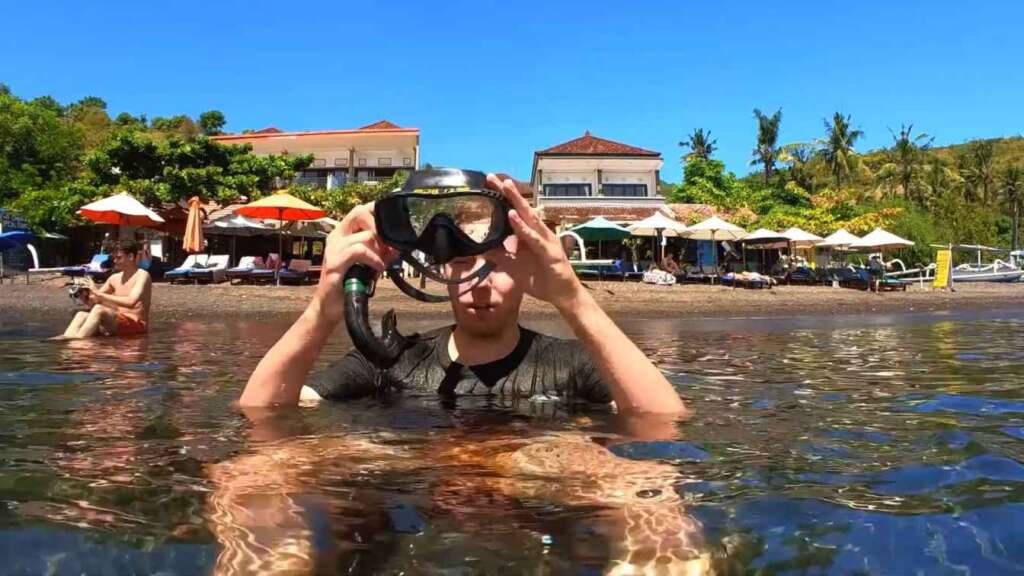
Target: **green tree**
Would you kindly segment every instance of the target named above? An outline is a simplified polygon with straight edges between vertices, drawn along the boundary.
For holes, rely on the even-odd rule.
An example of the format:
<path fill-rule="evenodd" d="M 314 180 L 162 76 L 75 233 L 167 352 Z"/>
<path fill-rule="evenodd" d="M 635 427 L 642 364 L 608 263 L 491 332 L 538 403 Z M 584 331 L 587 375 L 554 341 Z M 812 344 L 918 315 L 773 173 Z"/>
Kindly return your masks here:
<path fill-rule="evenodd" d="M 738 199 L 736 177 L 730 172 L 726 172 L 723 162 L 713 159 L 707 160 L 692 158 L 684 164 L 683 182 L 668 198 L 670 202 L 691 203 L 702 203 L 724 208 L 732 207 Z"/>
<path fill-rule="evenodd" d="M 862 130 L 850 128 L 850 115 L 844 116 L 837 111 L 833 116 L 832 121 L 825 120 L 826 137 L 822 143 L 820 154 L 826 163 L 838 189 L 842 189 L 843 179 L 851 175 L 857 167 L 859 160 L 854 149 L 857 140 L 864 135 Z"/>
<path fill-rule="evenodd" d="M 218 110 L 211 110 L 202 113 L 199 117 L 199 126 L 203 134 L 209 136 L 221 134 L 226 121 L 224 114 Z"/>
<path fill-rule="evenodd" d="M 145 113 L 137 117 L 127 112 L 121 112 L 114 118 L 114 124 L 119 127 L 135 129 L 143 129 L 147 128 L 148 122 Z"/>
<path fill-rule="evenodd" d="M 930 148 L 933 138 L 927 134 L 921 133 L 913 135 L 913 124 L 902 125 L 898 135 L 890 131 L 893 139 L 893 146 L 887 151 L 888 161 L 879 171 L 878 178 L 898 185 L 903 196 L 912 201 L 922 204 L 920 180 L 923 172 L 922 167 L 925 152 Z"/>
<path fill-rule="evenodd" d="M 192 119 L 185 115 L 176 115 L 169 117 L 154 117 L 150 124 L 153 129 L 160 132 L 169 137 L 176 137 L 184 139 L 191 139 L 197 137 L 200 131 Z"/>
<path fill-rule="evenodd" d="M 684 164 L 694 159 L 706 161 L 710 159 L 716 148 L 717 140 L 712 139 L 710 130 L 706 132 L 701 128 L 696 128 L 687 138 L 687 140 L 679 142 L 679 146 L 685 149 L 689 149 L 689 152 L 684 155 L 681 160 Z"/>
<path fill-rule="evenodd" d="M 82 134 L 78 128 L 62 120 L 47 103 L 29 103 L 9 94 L 0 96 L 0 205 L 30 190 L 56 187 L 72 179 L 77 172 L 82 151 Z"/>
<path fill-rule="evenodd" d="M 763 166 L 764 178 L 764 186 L 768 185 L 769 179 L 777 161 L 780 151 L 777 145 L 778 136 L 781 119 L 781 109 L 770 116 L 767 116 L 755 107 L 753 114 L 758 123 L 757 142 L 753 155 L 752 165 L 759 164 Z"/>
<path fill-rule="evenodd" d="M 30 103 L 35 106 L 49 110 L 59 117 L 64 115 L 65 111 L 63 106 L 55 99 L 51 96 L 45 95 L 33 99 Z"/>
<path fill-rule="evenodd" d="M 1019 245 L 1020 213 L 1021 196 L 1024 191 L 1024 174 L 1018 165 L 1012 164 L 1005 167 L 1000 175 L 999 180 L 1002 196 L 1012 219 L 1011 238 L 1011 250 L 1017 250 Z"/>
<path fill-rule="evenodd" d="M 921 197 L 923 203 L 932 208 L 936 200 L 947 193 L 952 193 L 962 185 L 962 180 L 957 170 L 951 168 L 940 156 L 932 155 L 922 169 L 923 175 L 921 185 L 922 192 Z"/>

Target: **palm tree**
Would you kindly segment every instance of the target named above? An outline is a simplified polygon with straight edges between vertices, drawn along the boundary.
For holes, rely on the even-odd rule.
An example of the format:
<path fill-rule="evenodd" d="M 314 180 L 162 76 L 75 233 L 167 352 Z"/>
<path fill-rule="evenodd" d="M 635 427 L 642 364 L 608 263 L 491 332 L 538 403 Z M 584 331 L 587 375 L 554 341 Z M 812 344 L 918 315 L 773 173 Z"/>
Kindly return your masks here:
<path fill-rule="evenodd" d="M 948 166 L 940 157 L 932 155 L 930 160 L 923 168 L 923 175 L 921 183 L 922 189 L 922 203 L 934 202 L 948 192 L 954 191 L 963 183 L 958 171 Z"/>
<path fill-rule="evenodd" d="M 913 124 L 902 125 L 898 136 L 890 130 L 893 140 L 893 147 L 888 151 L 889 161 L 879 170 L 878 178 L 897 183 L 902 193 L 907 199 L 920 202 L 921 198 L 915 198 L 915 189 L 919 188 L 918 181 L 921 175 L 921 165 L 923 158 L 923 153 L 930 148 L 934 138 L 924 133 L 912 136 Z"/>
<path fill-rule="evenodd" d="M 852 173 L 858 162 L 858 158 L 854 149 L 857 140 L 864 135 L 862 130 L 850 130 L 850 115 L 844 117 L 841 113 L 835 112 L 831 122 L 825 119 L 826 137 L 822 144 L 821 154 L 835 179 L 837 189 L 842 188 L 842 179 Z"/>
<path fill-rule="evenodd" d="M 999 182 L 1003 197 L 1009 208 L 1013 220 L 1011 238 L 1012 250 L 1018 250 L 1020 215 L 1020 202 L 1022 193 L 1024 193 L 1024 172 L 1016 165 L 1008 165 L 1002 172 L 1000 176 Z"/>
<path fill-rule="evenodd" d="M 701 128 L 696 128 L 687 140 L 679 142 L 679 146 L 690 151 L 681 158 L 683 162 L 689 161 L 694 159 L 709 160 L 716 148 L 717 141 L 711 138 L 711 130 L 706 132 Z"/>
<path fill-rule="evenodd" d="M 807 165 L 812 159 L 814 152 L 813 144 L 798 142 L 785 145 L 780 148 L 778 154 L 778 160 L 789 165 L 789 177 L 801 188 L 808 191 L 813 192 L 813 175 Z"/>
<path fill-rule="evenodd" d="M 753 112 L 755 118 L 758 122 L 757 144 L 753 152 L 754 157 L 750 164 L 762 164 L 764 171 L 764 184 L 767 186 L 772 171 L 778 158 L 780 150 L 776 147 L 781 117 L 781 109 L 776 111 L 772 116 L 767 116 L 759 110 L 755 108 Z"/>
<path fill-rule="evenodd" d="M 973 198 L 982 200 L 986 205 L 991 201 L 991 192 L 995 179 L 993 162 L 994 158 L 994 147 L 992 142 L 987 140 L 980 140 L 969 143 L 966 151 L 958 157 L 958 167 L 965 182 L 971 190 Z"/>

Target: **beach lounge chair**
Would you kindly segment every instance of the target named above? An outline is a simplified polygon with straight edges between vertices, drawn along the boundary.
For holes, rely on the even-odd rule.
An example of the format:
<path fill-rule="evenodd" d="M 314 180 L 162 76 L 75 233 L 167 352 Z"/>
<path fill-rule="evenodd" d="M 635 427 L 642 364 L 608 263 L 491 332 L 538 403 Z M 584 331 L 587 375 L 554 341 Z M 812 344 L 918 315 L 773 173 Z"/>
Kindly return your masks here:
<path fill-rule="evenodd" d="M 231 284 L 237 279 L 242 283 L 248 281 L 253 270 L 263 267 L 263 261 L 262 257 L 252 256 L 243 256 L 239 261 L 237 266 L 225 270 L 225 276 Z"/>
<path fill-rule="evenodd" d="M 99 272 L 103 270 L 105 265 L 109 270 L 109 264 L 110 254 L 98 253 L 93 256 L 89 263 L 83 265 L 64 267 L 59 270 L 63 275 L 71 277 L 84 277 L 89 272 Z"/>
<path fill-rule="evenodd" d="M 625 273 L 623 269 L 621 260 L 615 260 L 610 264 L 601 265 L 598 269 L 600 280 L 612 280 L 623 281 L 625 277 Z"/>
<path fill-rule="evenodd" d="M 727 286 L 731 286 L 735 288 L 740 287 L 750 289 L 770 289 L 776 281 L 770 277 L 756 273 L 748 272 L 738 273 L 730 272 L 719 276 L 720 283 Z"/>
<path fill-rule="evenodd" d="M 164 273 L 164 278 L 172 283 L 188 280 L 190 271 L 199 268 L 205 267 L 208 260 L 209 256 L 205 254 L 189 254 L 181 265 Z"/>
<path fill-rule="evenodd" d="M 286 269 L 281 270 L 280 275 L 280 279 L 282 283 L 297 284 L 303 284 L 307 279 L 307 273 L 312 264 L 311 260 L 297 259 L 292 259 L 288 264 Z"/>
<path fill-rule="evenodd" d="M 219 283 L 226 279 L 226 271 L 230 262 L 230 255 L 215 255 L 209 257 L 204 267 L 199 267 L 189 270 L 187 274 L 188 279 L 192 280 L 196 283 Z"/>
<path fill-rule="evenodd" d="M 270 253 L 265 261 L 263 266 L 254 268 L 248 275 L 248 279 L 253 282 L 258 282 L 267 283 L 275 281 L 275 272 L 281 265 L 281 260 L 279 255 L 275 253 Z"/>

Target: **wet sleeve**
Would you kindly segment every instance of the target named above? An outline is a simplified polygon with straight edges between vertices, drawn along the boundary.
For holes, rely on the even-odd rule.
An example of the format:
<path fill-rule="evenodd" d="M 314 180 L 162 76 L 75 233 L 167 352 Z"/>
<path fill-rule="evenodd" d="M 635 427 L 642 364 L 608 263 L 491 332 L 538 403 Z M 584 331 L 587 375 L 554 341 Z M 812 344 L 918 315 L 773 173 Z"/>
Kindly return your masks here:
<path fill-rule="evenodd" d="M 574 397 L 578 400 L 590 403 L 608 403 L 612 401 L 610 389 L 600 375 L 594 363 L 582 346 L 577 344 L 577 348 L 570 380 L 574 393 Z"/>
<path fill-rule="evenodd" d="M 349 400 L 374 395 L 377 375 L 377 369 L 357 351 L 353 350 L 311 377 L 307 383 L 321 398 L 332 400 Z"/>

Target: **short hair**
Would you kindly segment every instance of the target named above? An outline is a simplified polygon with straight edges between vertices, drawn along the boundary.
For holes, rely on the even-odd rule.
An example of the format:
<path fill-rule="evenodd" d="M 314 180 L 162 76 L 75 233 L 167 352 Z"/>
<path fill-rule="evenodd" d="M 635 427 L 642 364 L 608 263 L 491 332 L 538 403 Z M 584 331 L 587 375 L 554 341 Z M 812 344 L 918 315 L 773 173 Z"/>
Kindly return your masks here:
<path fill-rule="evenodd" d="M 139 254 L 142 249 L 138 241 L 126 239 L 122 239 L 111 243 L 109 246 L 108 253 L 115 254 L 118 252 L 122 252 L 128 255 L 135 256 Z"/>

